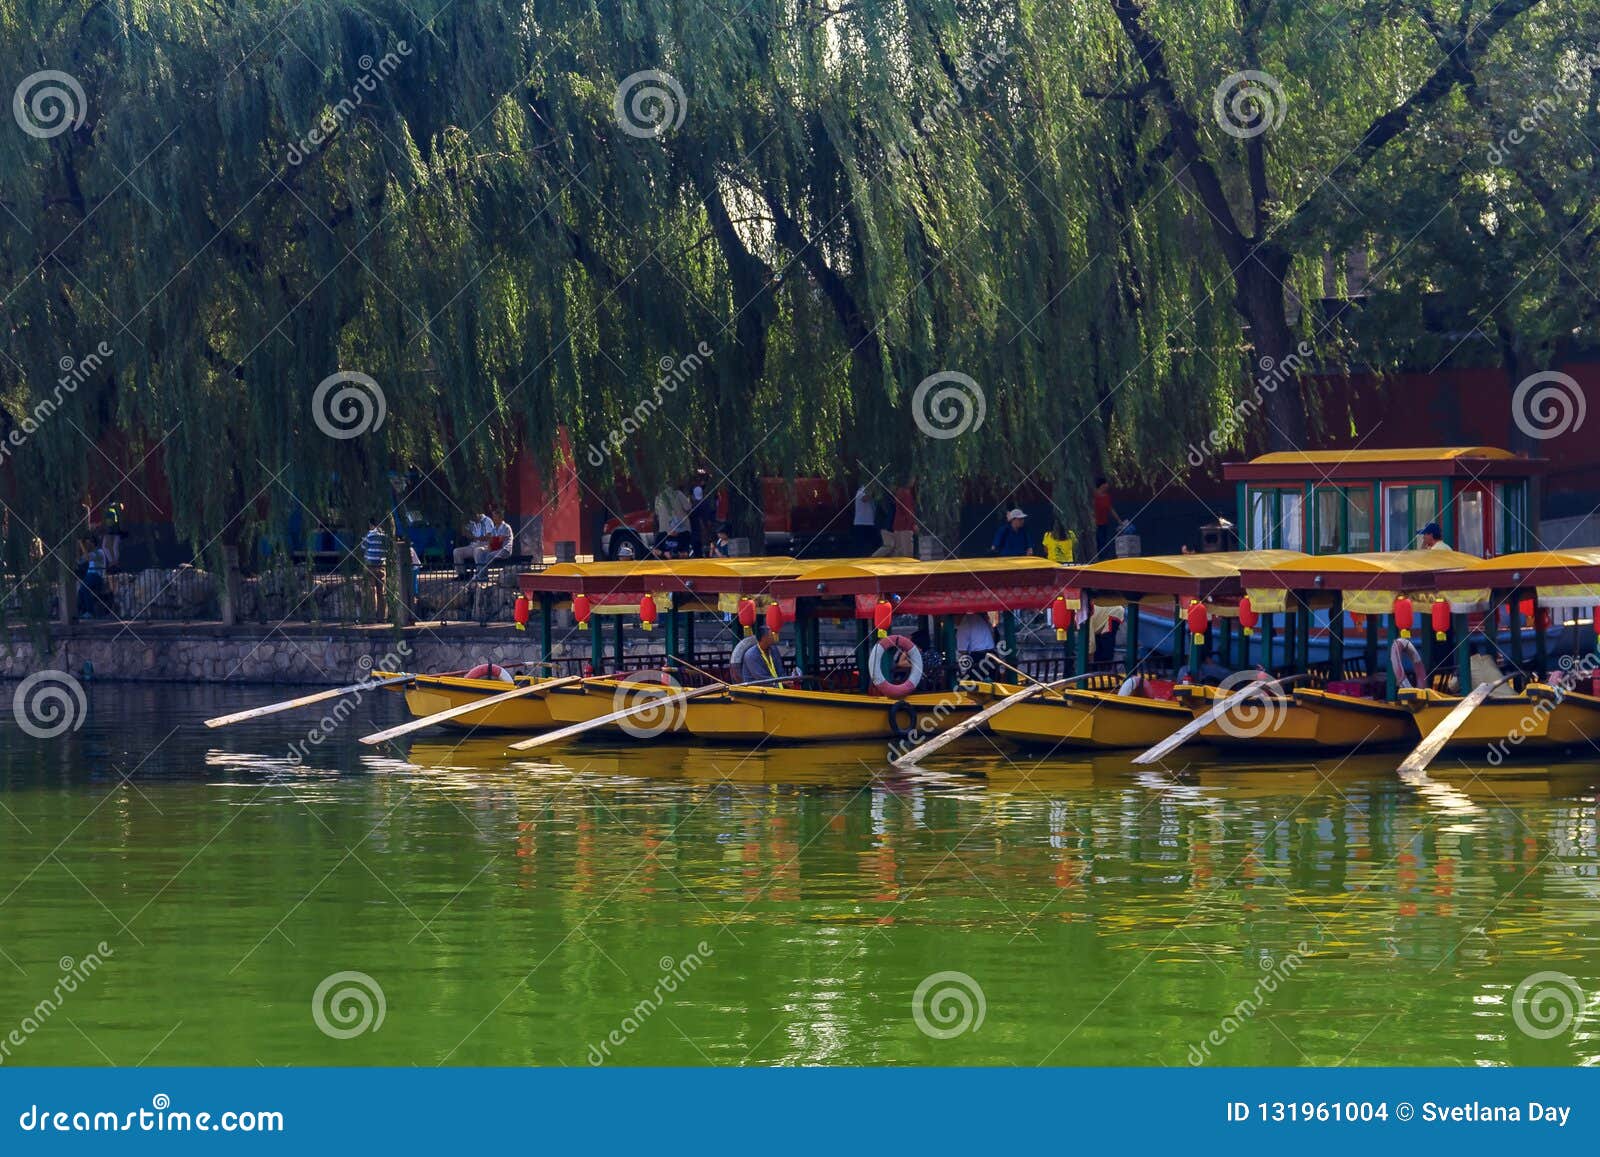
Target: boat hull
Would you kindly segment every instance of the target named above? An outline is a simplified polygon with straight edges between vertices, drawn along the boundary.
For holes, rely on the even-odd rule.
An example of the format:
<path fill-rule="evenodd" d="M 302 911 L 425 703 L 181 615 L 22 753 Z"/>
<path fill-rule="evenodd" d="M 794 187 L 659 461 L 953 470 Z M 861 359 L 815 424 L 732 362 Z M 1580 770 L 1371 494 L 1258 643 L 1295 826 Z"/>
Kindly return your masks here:
<path fill-rule="evenodd" d="M 1149 748 L 1168 736 L 1191 718 L 1190 710 L 1177 703 L 1140 696 L 1124 696 L 1108 691 L 1066 688 L 1053 692 L 1045 692 L 1007 708 L 990 719 L 987 726 L 996 735 L 1023 745 L 1086 749 Z M 1004 684 L 983 684 L 976 695 L 992 703 L 1023 688 Z"/>
<path fill-rule="evenodd" d="M 684 726 L 692 735 L 706 740 L 735 742 L 826 743 L 859 740 L 895 741 L 914 731 L 918 738 L 928 738 L 972 715 L 979 705 L 962 692 L 928 692 L 895 700 L 871 694 L 804 690 L 780 687 L 734 687 L 725 692 L 688 702 Z"/>
<path fill-rule="evenodd" d="M 1520 751 L 1552 751 L 1575 747 L 1588 748 L 1600 739 L 1600 698 L 1574 692 L 1559 693 L 1547 684 L 1530 684 L 1522 694 L 1491 698 L 1472 713 L 1446 744 L 1444 749 L 1489 751 L 1492 763 L 1498 763 Z M 1462 699 L 1458 696 L 1433 690 L 1406 689 L 1401 691 L 1402 701 L 1414 712 L 1421 735 L 1430 734 Z"/>
<path fill-rule="evenodd" d="M 417 719 L 502 694 L 527 684 L 529 680 L 518 680 L 515 684 L 493 679 L 469 679 L 464 677 L 420 675 L 410 682 L 391 688 L 403 694 L 409 712 Z M 463 731 L 486 730 L 529 732 L 547 729 L 554 725 L 545 694 L 534 693 L 444 721 L 440 726 Z M 385 672 L 373 672 L 375 680 L 390 676 Z"/>
<path fill-rule="evenodd" d="M 1301 689 L 1250 700 L 1235 709 L 1228 724 L 1216 719 L 1201 730 L 1199 738 L 1220 747 L 1301 750 L 1347 750 L 1414 743 L 1418 738 L 1414 713 L 1400 705 L 1310 689 Z M 1185 686 L 1175 692 L 1195 718 L 1214 708 L 1218 700 L 1238 691 L 1239 687 Z"/>

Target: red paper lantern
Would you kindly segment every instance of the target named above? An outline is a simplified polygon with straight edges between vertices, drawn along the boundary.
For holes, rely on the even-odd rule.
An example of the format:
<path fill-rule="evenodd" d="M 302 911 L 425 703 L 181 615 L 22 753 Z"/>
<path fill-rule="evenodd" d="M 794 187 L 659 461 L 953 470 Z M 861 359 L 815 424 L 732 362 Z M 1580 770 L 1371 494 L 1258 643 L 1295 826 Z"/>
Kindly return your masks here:
<path fill-rule="evenodd" d="M 873 620 L 879 638 L 886 638 L 891 627 L 894 615 L 893 606 L 889 601 L 880 599 L 874 607 Z"/>
<path fill-rule="evenodd" d="M 1532 597 L 1521 600 L 1518 604 L 1518 613 L 1522 620 L 1526 621 L 1532 619 L 1535 614 L 1535 601 Z"/>
<path fill-rule="evenodd" d="M 1075 611 L 1066 604 L 1065 596 L 1057 596 L 1051 607 L 1050 616 L 1052 625 L 1055 629 L 1057 641 L 1064 641 L 1072 628 L 1075 620 Z"/>
<path fill-rule="evenodd" d="M 1197 600 L 1191 603 L 1187 612 L 1187 623 L 1196 644 L 1204 644 L 1208 622 L 1208 615 L 1205 605 Z"/>
<path fill-rule="evenodd" d="M 652 594 L 647 593 L 641 599 L 639 605 L 639 615 L 642 628 L 647 631 L 652 629 L 658 617 L 658 609 Z"/>
<path fill-rule="evenodd" d="M 514 603 L 513 615 L 516 629 L 520 631 L 525 630 L 530 616 L 530 605 L 526 594 L 519 594 Z"/>
<path fill-rule="evenodd" d="M 1259 621 L 1259 617 L 1253 608 L 1251 601 L 1247 595 L 1240 599 L 1238 609 L 1238 617 L 1246 637 L 1252 636 L 1254 628 Z"/>
<path fill-rule="evenodd" d="M 1450 628 L 1451 618 L 1451 612 L 1449 603 L 1443 600 L 1436 600 L 1432 606 L 1431 615 L 1436 641 L 1444 641 Z"/>
<path fill-rule="evenodd" d="M 591 600 L 585 595 L 580 593 L 573 596 L 572 601 L 572 610 L 580 630 L 588 630 L 590 617 L 592 613 Z"/>
<path fill-rule="evenodd" d="M 1402 595 L 1395 599 L 1393 610 L 1395 624 L 1399 628 L 1401 637 L 1409 639 L 1411 635 L 1411 630 L 1414 620 L 1414 614 L 1413 605 L 1410 599 Z"/>
<path fill-rule="evenodd" d="M 757 620 L 757 609 L 753 599 L 745 598 L 740 601 L 737 612 L 737 617 L 746 635 L 750 634 Z"/>
<path fill-rule="evenodd" d="M 766 612 L 766 620 L 768 628 L 776 634 L 780 632 L 784 623 L 784 615 L 781 605 L 775 601 L 768 605 Z"/>

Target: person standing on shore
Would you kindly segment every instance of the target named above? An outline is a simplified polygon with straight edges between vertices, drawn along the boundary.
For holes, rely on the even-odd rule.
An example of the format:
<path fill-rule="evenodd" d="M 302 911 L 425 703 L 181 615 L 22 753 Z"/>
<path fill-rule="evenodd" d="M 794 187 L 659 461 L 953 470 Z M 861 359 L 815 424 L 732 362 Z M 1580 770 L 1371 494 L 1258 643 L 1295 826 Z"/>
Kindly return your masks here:
<path fill-rule="evenodd" d="M 990 551 L 992 555 L 1004 557 L 1013 556 L 1033 556 L 1036 552 L 1026 528 L 1027 514 L 1020 508 L 1013 508 L 1007 512 L 1005 523 L 998 528 L 992 541 Z"/>
<path fill-rule="evenodd" d="M 1108 479 L 1104 476 L 1098 476 L 1095 481 L 1093 504 L 1093 520 L 1095 525 L 1096 547 L 1094 562 L 1106 558 L 1116 536 L 1116 531 L 1122 520 L 1114 505 Z"/>
<path fill-rule="evenodd" d="M 385 591 L 385 558 L 387 551 L 387 537 L 381 528 L 381 519 L 372 519 L 368 531 L 361 541 L 362 556 L 373 599 L 374 617 L 382 617 L 386 606 Z"/>

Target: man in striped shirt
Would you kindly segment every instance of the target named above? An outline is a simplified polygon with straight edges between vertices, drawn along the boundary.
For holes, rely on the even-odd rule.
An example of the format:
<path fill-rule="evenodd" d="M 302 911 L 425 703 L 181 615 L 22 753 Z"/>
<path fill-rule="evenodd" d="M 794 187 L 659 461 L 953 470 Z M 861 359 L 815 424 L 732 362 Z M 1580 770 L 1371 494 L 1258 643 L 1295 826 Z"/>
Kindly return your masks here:
<path fill-rule="evenodd" d="M 381 528 L 381 519 L 372 519 L 370 528 L 361 541 L 361 550 L 372 592 L 375 617 L 382 617 L 386 608 L 385 587 L 385 563 L 387 552 L 387 536 Z"/>

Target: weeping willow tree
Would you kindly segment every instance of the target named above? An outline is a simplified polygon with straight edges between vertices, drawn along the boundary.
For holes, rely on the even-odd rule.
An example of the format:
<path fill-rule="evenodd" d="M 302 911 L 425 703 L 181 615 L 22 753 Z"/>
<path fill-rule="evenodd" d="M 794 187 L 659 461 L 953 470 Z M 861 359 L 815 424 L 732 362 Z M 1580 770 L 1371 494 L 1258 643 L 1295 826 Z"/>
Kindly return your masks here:
<path fill-rule="evenodd" d="M 1235 399 L 1246 341 L 1269 355 L 1291 340 L 1284 287 L 1320 253 L 1337 208 L 1314 175 L 1348 180 L 1460 80 L 1433 81 L 1420 35 L 1399 28 L 1407 2 L 1349 6 L 1065 0 L 1041 7 L 1009 0 L 630 0 L 605 6 L 568 0 L 0 0 L 0 52 L 18 131 L 0 131 L 0 415 L 8 549 L 15 567 L 34 538 L 56 551 L 75 529 L 94 478 L 117 477 L 158 452 L 181 534 L 203 551 L 282 534 L 297 510 L 376 512 L 423 479 L 456 494 L 493 488 L 519 445 L 551 470 L 567 445 L 588 488 L 631 476 L 648 490 L 705 462 L 751 517 L 764 475 L 811 473 L 916 485 L 924 518 L 947 527 L 962 496 L 1028 482 L 1052 493 L 1070 525 L 1096 471 L 1161 480 Z M 1199 116 L 1219 61 L 1277 66 L 1299 109 L 1284 129 L 1242 140 Z M 1508 0 L 1461 33 L 1464 64 L 1534 0 Z M 1352 57 L 1294 50 L 1318 17 L 1357 39 Z M 1292 436 L 1294 406 L 1274 418 Z"/>

